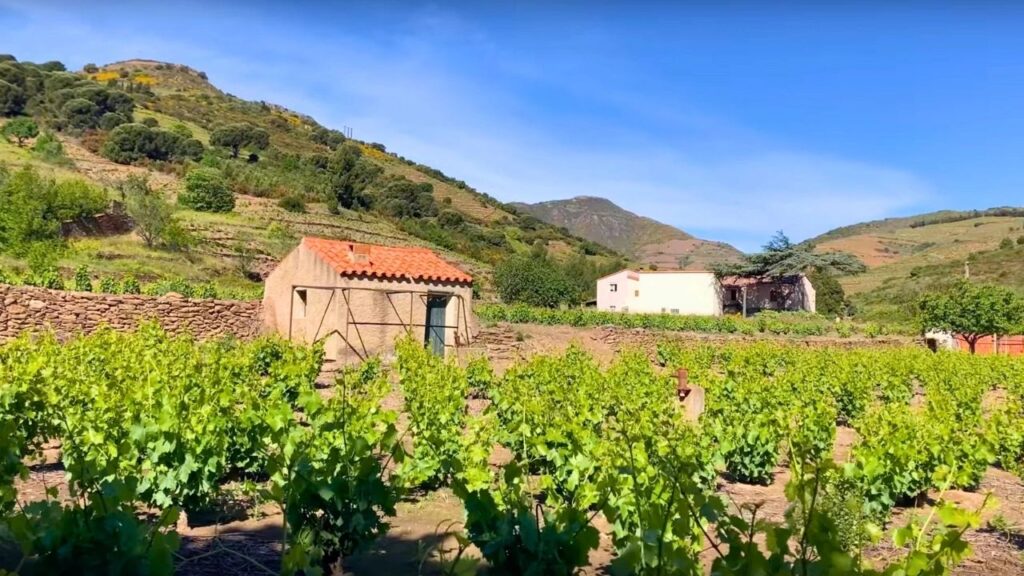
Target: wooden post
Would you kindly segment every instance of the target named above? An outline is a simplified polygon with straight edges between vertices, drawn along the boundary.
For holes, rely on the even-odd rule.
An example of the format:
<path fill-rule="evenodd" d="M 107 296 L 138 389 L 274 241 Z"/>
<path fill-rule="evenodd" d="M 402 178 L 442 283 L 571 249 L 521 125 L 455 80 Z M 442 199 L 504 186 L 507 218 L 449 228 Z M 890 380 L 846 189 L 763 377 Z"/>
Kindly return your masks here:
<path fill-rule="evenodd" d="M 747 317 L 747 286 L 741 287 L 742 295 L 742 317 L 745 318 Z"/>
<path fill-rule="evenodd" d="M 684 368 L 680 368 L 677 373 L 677 395 L 684 410 L 684 416 L 686 420 L 693 422 L 698 421 L 705 408 L 705 392 L 702 387 L 690 385 L 688 381 L 688 371 Z"/>

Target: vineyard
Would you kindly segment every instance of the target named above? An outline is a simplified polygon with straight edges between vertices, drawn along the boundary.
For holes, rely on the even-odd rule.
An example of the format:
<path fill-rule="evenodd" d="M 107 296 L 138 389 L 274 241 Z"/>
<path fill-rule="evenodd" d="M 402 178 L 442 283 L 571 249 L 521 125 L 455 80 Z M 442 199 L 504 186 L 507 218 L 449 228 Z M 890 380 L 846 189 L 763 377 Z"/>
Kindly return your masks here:
<path fill-rule="evenodd" d="M 987 473 L 1024 474 L 1024 361 L 903 348 L 879 350 L 813 349 L 784 344 L 662 345 L 655 359 L 626 350 L 605 367 L 574 346 L 562 355 L 532 357 L 496 375 L 485 358 L 460 366 L 437 358 L 412 341 L 399 342 L 393 364 L 374 360 L 342 370 L 331 383 L 320 379 L 322 351 L 275 340 L 199 342 L 146 326 L 132 334 L 104 331 L 63 343 L 48 337 L 24 337 L 0 346 L 0 574 L 193 574 L 221 556 L 245 567 L 244 573 L 339 574 L 385 537 L 400 508 L 410 501 L 429 507 L 432 494 L 449 494 L 459 502 L 460 513 L 437 526 L 437 543 L 422 546 L 415 572 L 556 575 L 609 570 L 615 574 L 952 574 L 971 555 L 974 536 L 995 526 L 1019 556 L 1024 512 L 979 494 Z M 195 517 L 218 515 L 230 503 L 271 512 L 281 528 L 270 560 L 217 541 L 198 554 L 182 534 Z M 737 501 L 726 487 L 771 485 L 781 469 L 787 471 L 784 511 L 776 519 L 757 503 Z M 706 407 L 698 422 L 688 422 L 681 407 L 675 374 L 682 367 L 706 392 Z M 37 494 L 25 488 L 41 469 L 58 470 L 61 478 Z M 837 429 L 855 436 L 847 453 L 836 459 Z M 946 495 L 979 492 L 978 506 L 962 506 Z M 1024 570 L 1021 559 L 1002 569 Z"/>
<path fill-rule="evenodd" d="M 856 335 L 871 338 L 896 334 L 905 335 L 916 333 L 914 328 L 892 324 L 856 323 L 848 321 L 833 321 L 820 315 L 792 312 L 764 311 L 749 319 L 731 315 L 716 316 L 613 312 L 582 308 L 559 309 L 528 306 L 524 304 L 501 304 L 489 303 L 476 306 L 474 312 L 483 320 L 489 322 L 507 322 L 517 324 L 562 325 L 578 327 L 597 326 L 616 326 L 620 327 L 723 334 L 757 335 L 762 334 L 802 337 L 815 336 L 828 336 L 848 338 Z"/>

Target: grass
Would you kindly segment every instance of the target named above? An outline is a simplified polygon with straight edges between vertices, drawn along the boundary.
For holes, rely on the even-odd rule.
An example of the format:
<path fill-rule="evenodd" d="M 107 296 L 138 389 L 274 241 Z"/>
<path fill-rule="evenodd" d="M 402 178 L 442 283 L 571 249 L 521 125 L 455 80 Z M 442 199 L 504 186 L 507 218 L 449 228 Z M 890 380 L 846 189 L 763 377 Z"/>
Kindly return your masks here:
<path fill-rule="evenodd" d="M 900 265 L 900 274 L 889 273 L 880 283 L 870 289 L 853 295 L 852 300 L 859 310 L 858 316 L 866 320 L 908 322 L 915 316 L 917 301 L 926 293 L 946 289 L 964 276 L 963 260 L 965 259 L 951 259 L 909 267 L 905 264 Z M 1024 295 L 1024 246 L 1016 245 L 1011 248 L 980 251 L 970 255 L 970 277 L 975 281 L 993 283 L 1009 287 Z"/>
<path fill-rule="evenodd" d="M 42 174 L 50 176 L 58 180 L 63 180 L 80 177 L 72 167 L 59 166 L 44 162 L 33 154 L 27 143 L 25 147 L 20 147 L 0 137 L 0 164 L 4 165 L 9 169 L 16 170 L 25 166 L 33 166 Z"/>
<path fill-rule="evenodd" d="M 162 129 L 167 129 L 176 124 L 183 124 L 191 130 L 193 137 L 197 139 L 205 145 L 209 146 L 210 132 L 197 124 L 179 119 L 160 112 L 138 107 L 134 112 L 135 121 L 140 121 L 144 118 L 155 118 Z"/>

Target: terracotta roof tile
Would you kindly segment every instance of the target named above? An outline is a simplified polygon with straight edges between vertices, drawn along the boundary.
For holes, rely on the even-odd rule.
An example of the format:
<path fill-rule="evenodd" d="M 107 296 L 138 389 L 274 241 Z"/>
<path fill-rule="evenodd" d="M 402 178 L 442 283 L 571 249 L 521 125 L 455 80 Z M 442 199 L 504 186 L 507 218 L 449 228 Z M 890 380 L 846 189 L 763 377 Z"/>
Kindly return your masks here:
<path fill-rule="evenodd" d="M 472 283 L 472 277 L 458 268 L 446 262 L 429 249 L 417 247 L 392 247 L 364 244 L 346 241 L 307 237 L 302 240 L 303 245 L 317 254 L 340 274 L 348 276 L 362 276 L 374 278 L 466 283 Z"/>

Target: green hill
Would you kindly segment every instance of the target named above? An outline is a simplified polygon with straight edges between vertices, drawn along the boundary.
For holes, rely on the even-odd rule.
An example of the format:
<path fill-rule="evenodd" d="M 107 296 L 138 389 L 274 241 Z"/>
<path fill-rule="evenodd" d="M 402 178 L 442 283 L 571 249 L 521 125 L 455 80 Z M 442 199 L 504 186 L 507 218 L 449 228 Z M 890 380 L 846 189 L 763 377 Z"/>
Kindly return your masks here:
<path fill-rule="evenodd" d="M 1003 207 L 976 211 L 944 211 L 915 216 L 864 223 L 837 229 L 810 240 L 818 250 L 838 250 L 851 252 L 861 258 L 869 267 L 866 273 L 840 279 L 858 309 L 858 314 L 865 319 L 907 321 L 913 317 L 915 305 L 921 294 L 943 288 L 964 275 L 965 263 L 970 263 L 971 278 L 996 283 L 1024 292 L 1024 254 L 1018 241 L 1024 237 L 1024 209 Z"/>
<path fill-rule="evenodd" d="M 53 131 L 64 153 L 47 158 L 15 143 L 0 140 L 0 161 L 11 171 L 27 165 L 56 180 L 80 179 L 106 189 L 111 199 L 118 199 L 117 184 L 129 175 L 142 175 L 171 199 L 182 189 L 182 176 L 201 165 L 221 172 L 238 199 L 235 211 L 219 215 L 178 208 L 176 216 L 196 241 L 190 251 L 147 248 L 136 234 L 70 240 L 56 263 L 65 277 L 84 263 L 98 276 L 134 274 L 145 281 L 179 278 L 237 288 L 258 289 L 258 285 L 239 272 L 242 267 L 265 272 L 305 234 L 385 244 L 415 244 L 431 247 L 488 283 L 493 264 L 541 243 L 558 258 L 580 253 L 597 264 L 618 260 L 621 255 L 518 211 L 440 171 L 389 152 L 384 144 L 351 140 L 310 117 L 267 102 L 246 101 L 218 89 L 201 71 L 182 65 L 145 60 L 130 60 L 74 72 L 63 71 L 59 65 L 38 65 L 13 61 L 0 62 L 0 79 L 21 95 L 21 108 L 0 111 L 0 116 L 30 115 L 44 131 Z M 111 155 L 105 146 L 123 122 L 145 123 L 161 143 L 175 133 L 196 141 L 200 152 L 188 157 L 153 154 L 147 149 L 129 162 Z M 234 124 L 265 133 L 268 146 L 243 144 L 237 157 L 213 140 L 217 130 Z M 28 267 L 27 257 L 10 246 L 0 246 L 0 268 L 22 272 Z M 304 201 L 306 209 L 291 213 L 277 205 L 284 196 Z M 0 101 L 6 87 L 0 83 Z"/>

